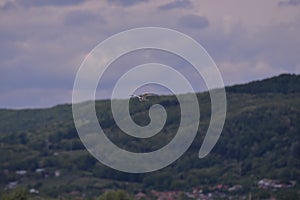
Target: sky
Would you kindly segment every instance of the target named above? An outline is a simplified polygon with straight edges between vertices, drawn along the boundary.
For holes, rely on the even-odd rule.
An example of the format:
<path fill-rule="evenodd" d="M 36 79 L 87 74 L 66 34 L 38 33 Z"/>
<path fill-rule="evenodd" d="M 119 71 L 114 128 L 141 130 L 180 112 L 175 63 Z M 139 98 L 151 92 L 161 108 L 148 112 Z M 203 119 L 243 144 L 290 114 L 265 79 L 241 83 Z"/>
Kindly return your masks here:
<path fill-rule="evenodd" d="M 300 0 L 164 0 L 30 0 L 0 0 L 0 108 L 32 108 L 49 107 L 59 104 L 70 103 L 72 99 L 72 90 L 77 71 L 85 58 L 94 47 L 112 35 L 129 29 L 148 26 L 170 28 L 181 32 L 193 38 L 203 46 L 215 62 L 219 69 L 224 81 L 225 85 L 243 83 L 284 73 L 300 73 Z M 109 98 L 110 91 L 118 77 L 132 66 L 149 62 L 160 62 L 175 66 L 193 81 L 199 78 L 184 60 L 177 58 L 165 52 L 146 50 L 139 52 L 131 53 L 114 62 L 107 72 L 104 80 L 100 81 L 97 93 L 97 98 Z M 199 91 L 205 90 L 205 86 L 199 82 Z"/>

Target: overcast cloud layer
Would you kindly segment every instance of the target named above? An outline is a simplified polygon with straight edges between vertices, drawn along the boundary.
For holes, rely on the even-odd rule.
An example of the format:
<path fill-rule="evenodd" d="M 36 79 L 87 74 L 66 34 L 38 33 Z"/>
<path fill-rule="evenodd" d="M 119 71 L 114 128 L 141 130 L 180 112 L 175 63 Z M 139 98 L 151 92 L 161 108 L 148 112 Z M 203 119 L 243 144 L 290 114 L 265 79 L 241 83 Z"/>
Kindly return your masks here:
<path fill-rule="evenodd" d="M 253 0 L 249 1 L 231 0 L 218 1 L 214 0 L 123 0 L 112 0 L 108 1 L 88 0 L 0 0 L 0 108 L 46 107 L 64 103 L 70 103 L 74 78 L 79 67 L 84 58 L 97 44 L 113 34 L 132 28 L 148 26 L 156 26 L 174 29 L 189 35 L 203 45 L 219 67 L 226 85 L 241 83 L 285 73 L 300 73 L 300 0 Z M 108 72 L 107 76 L 97 93 L 98 98 L 107 98 L 117 76 L 127 68 L 150 61 L 159 61 L 177 67 L 193 79 L 197 79 L 191 70 L 186 69 L 187 63 L 175 59 L 169 55 L 161 56 L 156 52 L 145 51 L 137 56 L 130 55 L 121 62 L 116 62 Z M 202 90 L 206 88 L 196 88 Z"/>

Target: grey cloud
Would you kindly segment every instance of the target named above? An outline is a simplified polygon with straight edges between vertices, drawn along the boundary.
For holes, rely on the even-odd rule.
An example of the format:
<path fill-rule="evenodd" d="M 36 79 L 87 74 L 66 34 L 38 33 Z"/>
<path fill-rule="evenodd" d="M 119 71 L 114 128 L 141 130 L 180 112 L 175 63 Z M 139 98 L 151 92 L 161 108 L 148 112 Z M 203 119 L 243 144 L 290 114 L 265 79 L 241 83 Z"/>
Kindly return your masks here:
<path fill-rule="evenodd" d="M 0 40 L 0 47 L 1 45 L 0 52 L 0 60 L 7 60 L 7 58 L 12 58 L 12 55 L 15 55 L 16 51 L 16 50 L 12 42 L 10 41 L 8 41 Z"/>
<path fill-rule="evenodd" d="M 278 5 L 281 6 L 296 6 L 300 5 L 300 0 L 282 0 L 284 1 L 280 1 Z"/>
<path fill-rule="evenodd" d="M 62 6 L 75 5 L 83 3 L 86 0 L 28 0 L 24 1 L 21 2 L 25 2 L 23 4 L 31 6 Z"/>
<path fill-rule="evenodd" d="M 73 11 L 69 13 L 65 16 L 64 23 L 66 25 L 81 25 L 86 24 L 91 22 L 104 24 L 106 21 L 100 14 L 90 13 L 92 12 L 80 11 Z"/>
<path fill-rule="evenodd" d="M 10 33 L 9 31 L 4 30 L 0 30 L 0 62 L 3 59 L 5 59 L 12 56 L 15 52 L 14 46 L 13 45 L 13 41 L 16 40 L 16 37 L 14 33 Z"/>
<path fill-rule="evenodd" d="M 24 7 L 36 7 L 53 6 L 64 6 L 75 5 L 80 4 L 86 1 L 87 0 L 18 0 L 14 2 L 7 2 L 4 6 L 3 8 L 6 9 L 14 7 L 16 5 L 20 5 Z"/>
<path fill-rule="evenodd" d="M 105 16 L 105 12 L 100 14 L 86 11 L 83 7 L 81 11 L 63 12 L 64 17 L 58 19 L 47 18 L 48 12 L 29 12 L 25 9 L 15 13 L 11 21 L 11 13 L 2 12 L 3 21 L 0 31 L 0 76 L 1 88 L 0 107 L 31 106 L 46 106 L 65 101 L 71 90 L 76 71 L 84 57 L 96 44 L 112 34 L 136 25 L 134 21 L 128 21 L 126 15 L 123 23 L 119 23 L 120 19 L 113 16 L 117 13 L 107 12 L 112 18 L 111 24 L 106 23 L 103 27 L 98 24 L 106 21 L 101 16 Z M 250 67 L 260 61 L 269 65 L 272 70 L 283 68 L 293 73 L 300 64 L 299 55 L 300 49 L 299 30 L 299 19 L 285 25 L 279 23 L 262 27 L 256 32 L 248 30 L 243 22 L 230 28 L 226 33 L 221 26 L 210 28 L 210 21 L 204 17 L 195 15 L 181 16 L 171 12 L 160 12 L 163 16 L 150 19 L 153 24 L 177 29 L 189 34 L 205 47 L 212 57 L 218 63 L 236 64 L 237 69 L 240 63 L 246 63 Z M 117 75 L 122 71 L 126 61 L 128 66 L 134 66 L 136 59 L 144 59 L 140 56 L 135 56 L 134 58 L 130 57 L 126 60 L 120 60 L 118 69 L 109 72 L 103 86 L 104 90 L 111 89 Z M 247 75 L 250 70 L 245 72 L 240 71 L 237 79 L 237 74 L 229 74 L 226 78 L 232 82 L 245 81 L 244 77 L 248 76 L 248 80 L 254 79 L 253 74 Z M 141 1 L 133 1 L 111 0 L 112 3 L 120 5 L 120 10 L 127 6 L 136 5 Z M 27 6 L 45 6 L 40 9 L 47 9 L 45 5 L 58 5 L 60 4 L 47 1 L 39 5 L 27 2 Z M 174 58 L 165 56 L 157 61 L 166 60 L 166 64 L 178 63 Z M 35 91 L 24 97 L 21 92 Z M 175 9 L 176 6 L 169 5 L 165 9 Z M 33 0 L 15 0 L 19 3 L 23 1 L 34 2 Z M 15 22 L 15 17 L 26 20 Z M 179 20 L 171 24 L 166 21 Z M 69 9 L 62 6 L 55 9 Z M 41 20 L 31 20 L 36 18 L 41 18 Z M 45 97 L 38 102 L 39 97 Z M 60 3 L 67 5 L 66 1 Z M 55 10 L 49 9 L 55 14 Z M 84 2 L 75 0 L 74 2 Z"/>
<path fill-rule="evenodd" d="M 41 108 L 50 107 L 54 105 L 68 103 L 72 102 L 70 96 L 71 92 L 70 90 L 58 89 L 46 89 L 42 88 L 40 89 L 31 89 L 21 90 L 23 89 L 18 90 L 10 91 L 4 94 L 0 99 L 0 107 L 3 108 Z"/>
<path fill-rule="evenodd" d="M 191 2 L 188 0 L 177 0 L 166 4 L 159 7 L 160 10 L 169 10 L 179 8 L 187 8 L 191 7 Z"/>
<path fill-rule="evenodd" d="M 295 26 L 295 24 L 288 24 L 273 25 L 260 30 L 260 32 L 252 33 L 238 24 L 230 33 L 225 33 L 222 29 L 200 33 L 195 37 L 207 50 L 211 55 L 213 59 L 217 62 L 244 63 L 245 62 L 252 63 L 256 63 L 261 61 L 270 65 L 274 69 L 284 69 L 292 71 L 295 71 L 300 64 L 299 54 L 300 50 L 300 41 L 298 36 L 299 28 L 295 30 L 291 30 L 291 26 Z"/>
<path fill-rule="evenodd" d="M 186 15 L 180 18 L 179 19 L 179 25 L 190 28 L 198 29 L 202 29 L 207 27 L 209 26 L 209 22 L 207 18 L 202 16 L 194 15 Z"/>
<path fill-rule="evenodd" d="M 143 2 L 147 2 L 150 0 L 108 0 L 108 2 L 123 6 L 127 7 L 130 6 Z"/>

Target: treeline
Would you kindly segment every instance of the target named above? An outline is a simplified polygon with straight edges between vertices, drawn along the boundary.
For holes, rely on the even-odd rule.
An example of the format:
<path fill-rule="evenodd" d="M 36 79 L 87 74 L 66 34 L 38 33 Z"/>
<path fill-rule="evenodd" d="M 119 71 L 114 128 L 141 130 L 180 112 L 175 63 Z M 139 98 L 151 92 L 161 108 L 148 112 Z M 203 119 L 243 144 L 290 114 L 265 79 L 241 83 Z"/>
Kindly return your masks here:
<path fill-rule="evenodd" d="M 207 187 L 219 184 L 233 185 L 238 184 L 242 185 L 244 194 L 257 188 L 257 181 L 263 178 L 275 179 L 287 182 L 297 180 L 297 184 L 293 190 L 299 190 L 300 168 L 300 94 L 297 92 L 299 76 L 293 75 L 282 75 L 265 81 L 227 88 L 228 111 L 224 128 L 221 136 L 217 144 L 211 153 L 203 159 L 198 159 L 198 153 L 210 120 L 210 101 L 208 93 L 197 94 L 200 104 L 201 114 L 199 130 L 196 138 L 189 149 L 182 157 L 166 168 L 155 172 L 144 174 L 132 174 L 120 172 L 109 168 L 103 165 L 89 154 L 81 142 L 72 121 L 70 105 L 65 105 L 43 110 L 22 110 L 18 111 L 6 110 L 0 111 L 0 119 L 8 119 L 0 127 L 0 186 L 5 188 L 9 182 L 16 181 L 26 187 L 33 187 L 50 196 L 55 197 L 62 193 L 68 193 L 74 190 L 82 192 L 90 191 L 88 195 L 99 195 L 106 189 L 122 189 L 134 193 L 143 190 L 188 190 L 197 186 Z M 180 120 L 180 109 L 177 99 L 173 96 L 154 97 L 149 102 L 141 103 L 131 99 L 130 113 L 137 124 L 149 122 L 148 110 L 152 104 L 161 103 L 166 109 L 168 116 L 166 125 L 160 133 L 149 139 L 137 139 L 124 134 L 116 125 L 112 117 L 109 101 L 97 101 L 96 106 L 98 121 L 104 128 L 105 134 L 116 144 L 120 147 L 135 152 L 148 152 L 161 148 L 172 140 L 177 131 Z M 26 175 L 19 175 L 15 173 L 19 170 L 26 170 Z M 288 88 L 287 92 L 280 92 L 279 84 L 282 88 Z M 44 169 L 43 173 L 37 173 L 36 169 Z M 253 92 L 255 87 L 260 88 L 257 93 Z M 60 172 L 59 176 L 55 176 L 56 171 Z"/>

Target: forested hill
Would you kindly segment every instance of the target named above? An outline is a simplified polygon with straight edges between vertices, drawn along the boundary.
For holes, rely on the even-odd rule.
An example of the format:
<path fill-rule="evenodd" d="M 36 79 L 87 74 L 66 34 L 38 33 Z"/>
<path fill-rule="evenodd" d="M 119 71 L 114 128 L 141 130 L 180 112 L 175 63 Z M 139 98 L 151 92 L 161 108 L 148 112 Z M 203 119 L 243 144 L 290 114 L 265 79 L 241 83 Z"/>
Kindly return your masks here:
<path fill-rule="evenodd" d="M 61 105 L 45 109 L 26 109 L 22 110 L 0 109 L 0 193 L 9 187 L 12 182 L 21 187 L 38 189 L 40 195 L 49 197 L 68 196 L 73 191 L 77 191 L 78 196 L 94 197 L 107 190 L 122 188 L 132 194 L 141 191 L 146 193 L 153 190 L 165 191 L 169 190 L 184 191 L 190 191 L 194 188 L 202 188 L 210 192 L 214 192 L 217 185 L 224 185 L 228 188 L 238 185 L 241 190 L 233 195 L 245 195 L 250 193 L 257 196 L 261 191 L 258 187 L 258 182 L 264 178 L 287 185 L 291 188 L 281 190 L 269 188 L 262 192 L 266 196 L 276 196 L 289 191 L 295 195 L 299 194 L 300 168 L 300 76 L 284 74 L 276 77 L 226 88 L 228 109 L 224 128 L 220 138 L 212 152 L 203 159 L 198 159 L 198 153 L 208 126 L 210 117 L 210 100 L 207 92 L 197 94 L 200 103 L 201 115 L 199 130 L 195 139 L 188 151 L 179 159 L 168 167 L 155 172 L 144 174 L 129 174 L 116 171 L 101 164 L 88 153 L 80 141 L 73 123 L 71 105 Z M 165 126 L 160 133 L 150 139 L 137 139 L 124 134 L 116 125 L 110 111 L 110 101 L 104 100 L 96 102 L 97 117 L 106 134 L 114 143 L 123 148 L 135 152 L 149 152 L 160 148 L 172 140 L 177 131 L 180 118 L 180 108 L 178 102 L 174 96 L 151 97 L 150 101 L 141 103 L 133 99 L 130 102 L 130 112 L 133 119 L 137 124 L 144 125 L 149 122 L 148 110 L 151 105 L 158 103 L 164 106 L 167 112 L 168 116 Z"/>
<path fill-rule="evenodd" d="M 28 130 L 32 130 L 36 129 L 40 127 L 49 126 L 49 124 L 55 124 L 65 122 L 72 123 L 72 114 L 70 103 L 65 105 L 61 105 L 55 106 L 51 108 L 39 109 L 25 109 L 21 110 L 5 109 L 0 109 L 0 132 L 11 132 Z M 290 74 L 282 74 L 274 77 L 248 83 L 226 87 L 226 92 L 233 93 L 246 93 L 250 94 L 271 93 L 281 93 L 283 94 L 300 93 L 300 75 Z M 96 103 L 107 111 L 109 107 L 110 102 L 106 100 L 101 100 Z"/>
<path fill-rule="evenodd" d="M 281 93 L 285 94 L 292 93 L 300 93 L 300 77 L 299 75 L 291 74 L 283 74 L 278 76 L 262 80 L 250 82 L 250 83 L 228 87 L 226 89 L 227 92 L 242 93 L 249 93 L 253 94 L 264 93 Z"/>

